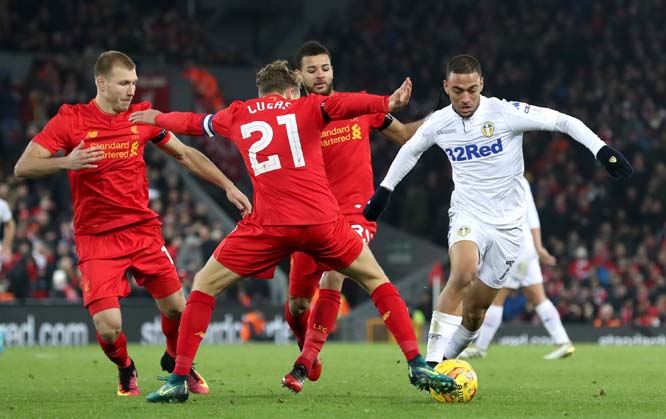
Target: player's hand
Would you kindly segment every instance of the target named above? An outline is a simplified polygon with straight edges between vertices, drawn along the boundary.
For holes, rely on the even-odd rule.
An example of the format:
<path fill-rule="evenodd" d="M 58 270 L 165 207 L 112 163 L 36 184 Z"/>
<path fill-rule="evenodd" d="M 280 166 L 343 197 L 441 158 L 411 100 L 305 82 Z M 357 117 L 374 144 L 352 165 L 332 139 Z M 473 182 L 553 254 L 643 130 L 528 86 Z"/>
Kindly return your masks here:
<path fill-rule="evenodd" d="M 369 221 L 376 221 L 380 216 L 389 202 L 391 193 L 392 193 L 389 189 L 380 186 L 375 192 L 366 205 L 363 211 L 364 217 Z"/>
<path fill-rule="evenodd" d="M 536 248 L 538 256 L 541 263 L 548 266 L 555 266 L 557 261 L 555 257 L 551 254 L 544 247 Z"/>
<path fill-rule="evenodd" d="M 408 103 L 410 99 L 412 90 L 412 84 L 411 80 L 408 76 L 403 83 L 389 98 L 389 111 L 393 112 L 405 107 Z"/>
<path fill-rule="evenodd" d="M 129 116 L 129 120 L 134 123 L 142 123 L 147 124 L 156 125 L 155 118 L 163 112 L 154 109 L 146 109 L 148 110 L 138 111 L 133 113 Z"/>
<path fill-rule="evenodd" d="M 622 153 L 610 146 L 605 145 L 597 152 L 596 159 L 598 160 L 603 164 L 608 172 L 613 178 L 620 179 L 628 179 L 633 173 L 633 168 L 629 162 Z"/>
<path fill-rule="evenodd" d="M 227 199 L 233 204 L 240 210 L 243 217 L 251 213 L 252 211 L 252 205 L 246 195 L 237 188 L 235 187 L 227 189 Z"/>
<path fill-rule="evenodd" d="M 94 163 L 102 159 L 104 152 L 98 147 L 94 147 L 84 148 L 84 141 L 81 141 L 72 151 L 71 153 L 66 156 L 66 170 L 72 170 L 93 169 L 99 167 Z"/>

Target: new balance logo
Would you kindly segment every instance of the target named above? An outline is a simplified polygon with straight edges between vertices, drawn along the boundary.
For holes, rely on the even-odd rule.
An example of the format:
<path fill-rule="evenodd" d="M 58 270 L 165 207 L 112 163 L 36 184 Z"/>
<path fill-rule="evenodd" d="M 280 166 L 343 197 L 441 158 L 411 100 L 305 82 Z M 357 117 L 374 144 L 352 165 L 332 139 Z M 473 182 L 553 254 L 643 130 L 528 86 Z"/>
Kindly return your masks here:
<path fill-rule="evenodd" d="M 503 145 L 500 137 L 497 141 L 490 145 L 485 145 L 480 147 L 475 144 L 470 144 L 453 148 L 448 148 L 444 150 L 448 155 L 449 159 L 453 162 L 466 161 L 489 156 L 503 152 Z"/>

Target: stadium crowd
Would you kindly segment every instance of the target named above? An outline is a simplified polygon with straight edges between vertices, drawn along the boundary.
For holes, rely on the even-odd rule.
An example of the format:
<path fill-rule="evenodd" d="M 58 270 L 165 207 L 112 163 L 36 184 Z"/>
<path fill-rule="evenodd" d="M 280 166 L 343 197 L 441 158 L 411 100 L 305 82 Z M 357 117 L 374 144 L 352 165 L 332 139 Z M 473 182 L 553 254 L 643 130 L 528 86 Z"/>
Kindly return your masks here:
<path fill-rule="evenodd" d="M 612 182 L 586 149 L 559 134 L 529 133 L 525 140 L 526 174 L 530 179 L 541 218 L 544 243 L 558 259 L 557 267 L 544 269 L 546 291 L 561 312 L 564 321 L 603 325 L 632 324 L 646 326 L 666 325 L 666 232 L 662 214 L 666 204 L 666 64 L 659 60 L 666 43 L 666 34 L 660 30 L 666 16 L 659 12 L 659 1 L 636 2 L 589 0 L 568 2 L 545 0 L 535 7 L 528 1 L 432 2 L 375 1 L 332 14 L 324 26 L 311 30 L 310 37 L 322 41 L 333 53 L 337 90 L 384 91 L 409 74 L 415 82 L 412 104 L 398 116 L 405 122 L 422 117 L 436 107 L 445 62 L 452 53 L 468 52 L 480 58 L 486 82 L 485 95 L 550 107 L 580 118 L 606 141 L 625 152 L 636 170 L 630 182 Z M 57 296 L 78 300 L 78 274 L 73 249 L 70 199 L 61 192 L 69 190 L 65 175 L 32 182 L 22 182 L 10 176 L 13 164 L 27 142 L 64 103 L 85 102 L 94 96 L 86 65 L 57 58 L 37 60 L 22 86 L 12 86 L 7 75 L 0 75 L 0 151 L 3 155 L 0 197 L 9 202 L 18 225 L 13 260 L 5 262 L 1 274 L 18 298 Z M 147 153 L 152 208 L 162 216 L 164 237 L 186 283 L 225 232 L 222 227 L 208 222 L 206 207 L 195 204 L 177 176 L 165 169 L 165 157 L 157 152 Z M 382 220 L 445 246 L 449 192 L 452 188 L 451 173 L 444 152 L 431 149 L 399 188 Z M 31 52 L 64 49 L 84 53 L 90 37 L 95 40 L 94 25 L 83 25 L 84 17 L 106 14 L 102 3 L 72 2 L 70 13 L 43 8 L 25 17 L 30 24 L 14 27 L 28 9 L 18 8 L 0 21 L 0 49 Z M 116 42 L 128 51 L 150 55 L 164 41 L 137 42 L 164 36 L 174 55 L 188 50 L 179 47 L 195 38 L 197 29 L 186 20 L 176 26 L 151 23 L 171 16 L 169 9 L 160 16 L 136 21 L 135 32 L 119 32 Z M 390 141 L 373 141 L 373 158 L 377 182 L 383 178 L 397 150 Z M 506 319 L 533 320 L 533 313 L 519 294 L 512 294 L 505 310 Z M 47 21 L 67 22 L 63 28 L 48 28 Z M 139 19 L 129 5 L 124 11 L 132 19 Z M 67 18 L 49 19 L 52 13 L 64 13 Z M 27 30 L 26 36 L 17 36 L 12 30 Z"/>
<path fill-rule="evenodd" d="M 232 65 L 247 64 L 251 57 L 250 52 L 242 50 L 232 43 L 217 42 L 204 28 L 208 17 L 203 11 L 188 7 L 186 2 L 162 1 L 157 8 L 154 2 L 146 1 L 121 2 L 80 0 L 53 2 L 44 2 L 32 0 L 22 1 L 9 0 L 0 2 L 0 50 L 36 53 L 94 54 L 101 50 L 116 49 L 121 45 L 124 52 L 131 54 L 140 54 L 175 62 L 190 60 L 200 63 L 228 64 Z"/>

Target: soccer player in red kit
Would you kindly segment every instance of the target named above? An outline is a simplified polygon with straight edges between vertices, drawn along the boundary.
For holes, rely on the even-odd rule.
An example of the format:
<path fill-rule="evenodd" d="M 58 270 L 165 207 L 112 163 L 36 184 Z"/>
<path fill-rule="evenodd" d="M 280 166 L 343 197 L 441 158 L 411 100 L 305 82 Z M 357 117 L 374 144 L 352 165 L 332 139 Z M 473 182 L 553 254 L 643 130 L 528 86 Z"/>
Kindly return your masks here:
<path fill-rule="evenodd" d="M 238 223 L 237 228 L 222 241 L 206 264 L 195 276 L 193 288 L 184 313 L 177 347 L 176 368 L 166 384 L 148 396 L 150 402 L 184 401 L 188 399 L 187 375 L 208 326 L 215 304 L 215 296 L 245 277 L 272 278 L 277 262 L 296 251 L 312 254 L 317 260 L 355 280 L 370 293 L 388 328 L 394 335 L 408 362 L 411 383 L 421 389 L 432 388 L 439 392 L 452 392 L 456 386 L 452 379 L 429 368 L 420 354 L 407 309 L 396 288 L 389 282 L 369 250 L 343 216 L 326 180 L 320 142 L 321 131 L 329 120 L 349 118 L 368 113 L 386 112 L 405 106 L 411 93 L 411 81 L 407 80 L 389 97 L 362 94 L 310 95 L 300 99 L 300 77 L 283 61 L 276 61 L 257 72 L 258 99 L 233 102 L 230 107 L 213 115 L 174 112 L 165 115 L 153 110 L 137 112 L 130 116 L 131 121 L 154 124 L 173 131 L 193 135 L 220 135 L 232 140 L 241 152 L 254 185 L 254 211 Z M 282 383 L 296 392 L 300 391 L 315 358 L 305 352 Z"/>
<path fill-rule="evenodd" d="M 403 124 L 389 113 L 381 112 L 343 120 L 330 121 L 321 132 L 321 144 L 326 173 L 333 194 L 339 204 L 342 213 L 352 228 L 366 244 L 370 243 L 376 231 L 376 222 L 367 221 L 362 214 L 363 207 L 374 191 L 370 146 L 370 131 L 377 129 L 393 141 L 401 145 L 409 139 L 423 122 L 422 120 L 407 124 Z M 331 331 L 337 320 L 340 304 L 344 275 L 336 271 L 329 271 L 325 266 L 321 266 L 307 253 L 297 252 L 292 255 L 289 286 L 289 298 L 285 308 L 285 317 L 302 351 L 306 341 L 306 330 L 308 334 L 308 346 L 322 347 L 328 335 L 320 330 Z M 303 86 L 307 92 L 327 96 L 333 95 L 333 70 L 330 51 L 317 41 L 307 41 L 298 51 L 295 60 L 296 69 L 303 79 Z M 321 373 L 321 362 L 318 356 L 309 371 L 308 379 L 316 381 Z M 319 287 L 319 300 L 325 302 L 310 309 L 310 303 Z M 314 323 L 324 326 L 322 330 L 307 329 L 311 315 Z"/>
<path fill-rule="evenodd" d="M 15 166 L 15 176 L 31 178 L 49 175 L 63 169 L 67 170 L 73 197 L 75 243 L 81 272 L 84 304 L 92 316 L 98 342 L 107 356 L 119 369 L 118 396 L 139 396 L 136 367 L 128 354 L 126 340 L 122 327 L 119 299 L 128 295 L 131 289 L 125 272 L 130 269 L 138 284 L 146 287 L 162 314 L 162 329 L 166 338 L 166 351 L 161 360 L 162 368 L 171 372 L 175 365 L 176 347 L 181 314 L 185 307 L 184 294 L 172 260 L 165 247 L 157 214 L 148 208 L 148 185 L 143 154 L 146 143 L 151 142 L 194 173 L 226 190 L 228 198 L 245 214 L 251 211 L 251 203 L 208 158 L 193 148 L 186 146 L 167 130 L 130 123 L 129 113 L 150 108 L 149 102 L 131 104 L 137 83 L 136 66 L 126 54 L 108 50 L 100 55 L 95 65 L 94 73 L 97 90 L 96 97 L 87 104 L 63 105 L 56 116 L 30 142 Z M 187 371 L 190 389 L 197 393 L 208 393 L 208 385 L 193 368 Z M 65 150 L 65 157 L 52 156 L 60 150 Z"/>

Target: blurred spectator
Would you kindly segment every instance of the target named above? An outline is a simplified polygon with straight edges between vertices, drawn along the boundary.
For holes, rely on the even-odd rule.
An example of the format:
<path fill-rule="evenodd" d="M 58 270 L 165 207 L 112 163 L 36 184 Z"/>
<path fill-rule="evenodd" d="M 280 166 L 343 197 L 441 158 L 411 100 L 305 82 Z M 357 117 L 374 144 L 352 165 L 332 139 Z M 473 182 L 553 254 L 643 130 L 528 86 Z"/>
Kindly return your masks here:
<path fill-rule="evenodd" d="M 593 323 L 594 327 L 618 327 L 622 325 L 622 322 L 615 316 L 613 307 L 609 304 L 604 304 L 599 310 L 598 314 L 596 318 Z"/>
<path fill-rule="evenodd" d="M 254 310 L 247 313 L 242 316 L 242 324 L 240 334 L 240 338 L 243 342 L 256 341 L 265 341 L 269 339 L 266 335 L 266 321 L 263 313 L 259 310 Z"/>

